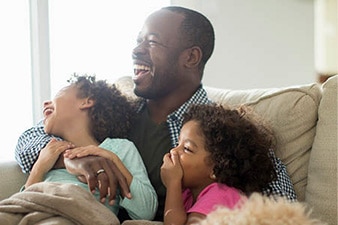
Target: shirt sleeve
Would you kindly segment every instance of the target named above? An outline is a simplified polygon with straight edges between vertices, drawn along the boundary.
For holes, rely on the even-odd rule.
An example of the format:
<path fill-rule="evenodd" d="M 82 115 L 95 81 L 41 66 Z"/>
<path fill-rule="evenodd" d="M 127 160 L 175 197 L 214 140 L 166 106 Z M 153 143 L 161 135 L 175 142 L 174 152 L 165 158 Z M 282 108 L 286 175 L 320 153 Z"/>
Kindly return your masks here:
<path fill-rule="evenodd" d="M 269 183 L 268 187 L 267 187 L 263 189 L 262 193 L 266 195 L 275 195 L 285 197 L 289 200 L 292 201 L 297 201 L 297 196 L 294 189 L 293 185 L 286 169 L 286 167 L 280 159 L 276 157 L 272 149 L 270 151 L 270 156 L 272 159 L 276 171 L 277 177 L 277 179 Z"/>
<path fill-rule="evenodd" d="M 137 149 L 134 144 L 126 139 L 109 139 L 112 140 L 118 141 L 121 143 L 111 145 L 110 150 L 112 150 L 121 160 L 132 175 L 133 177 L 130 187 L 132 198 L 130 199 L 127 198 L 121 199 L 120 206 L 124 208 L 127 211 L 130 218 L 135 219 L 152 220 L 155 216 L 158 206 L 158 202 L 157 195 L 148 177 L 147 171 L 145 167 L 141 157 Z M 99 146 L 107 149 L 106 141 Z"/>
<path fill-rule="evenodd" d="M 18 139 L 17 144 L 15 150 L 15 158 L 17 162 L 21 168 L 23 173 L 29 173 L 33 165 L 36 161 L 39 155 L 40 150 L 46 146 L 49 141 L 53 138 L 53 136 L 46 134 L 43 127 L 42 122 L 33 127 L 23 132 Z M 56 139 L 61 140 L 60 138 L 56 137 Z"/>
<path fill-rule="evenodd" d="M 189 207 L 191 205 L 192 201 L 191 193 L 187 194 L 187 192 L 183 193 L 184 203 L 187 199 L 188 204 L 184 206 L 189 214 L 193 212 L 200 213 L 206 215 L 217 208 L 219 206 L 223 206 L 231 209 L 237 205 L 241 198 L 241 196 L 238 190 L 219 183 L 213 183 L 206 187 L 198 196 L 196 201 L 193 205 Z"/>

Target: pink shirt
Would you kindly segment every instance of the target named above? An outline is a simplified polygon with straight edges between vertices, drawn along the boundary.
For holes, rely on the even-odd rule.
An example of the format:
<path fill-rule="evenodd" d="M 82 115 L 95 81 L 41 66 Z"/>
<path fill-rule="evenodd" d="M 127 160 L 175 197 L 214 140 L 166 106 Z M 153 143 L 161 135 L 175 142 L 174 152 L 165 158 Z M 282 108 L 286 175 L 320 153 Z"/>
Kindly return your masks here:
<path fill-rule="evenodd" d="M 239 190 L 228 186 L 224 184 L 214 182 L 202 190 L 202 191 L 198 196 L 196 201 L 193 205 L 193 198 L 191 193 L 189 189 L 183 190 L 183 200 L 185 209 L 187 213 L 195 212 L 206 215 L 215 209 L 215 207 L 220 205 L 225 206 L 229 208 L 233 208 L 241 199 L 241 195 Z"/>

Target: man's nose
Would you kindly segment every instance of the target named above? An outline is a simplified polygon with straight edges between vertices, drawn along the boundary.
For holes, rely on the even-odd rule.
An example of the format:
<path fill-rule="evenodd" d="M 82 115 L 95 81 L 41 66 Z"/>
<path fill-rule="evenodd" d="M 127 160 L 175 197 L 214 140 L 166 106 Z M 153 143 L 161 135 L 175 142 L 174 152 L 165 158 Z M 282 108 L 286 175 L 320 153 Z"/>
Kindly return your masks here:
<path fill-rule="evenodd" d="M 137 56 L 143 55 L 147 52 L 146 51 L 144 47 L 144 44 L 142 43 L 138 43 L 136 47 L 132 50 L 132 59 L 136 59 L 139 57 Z"/>

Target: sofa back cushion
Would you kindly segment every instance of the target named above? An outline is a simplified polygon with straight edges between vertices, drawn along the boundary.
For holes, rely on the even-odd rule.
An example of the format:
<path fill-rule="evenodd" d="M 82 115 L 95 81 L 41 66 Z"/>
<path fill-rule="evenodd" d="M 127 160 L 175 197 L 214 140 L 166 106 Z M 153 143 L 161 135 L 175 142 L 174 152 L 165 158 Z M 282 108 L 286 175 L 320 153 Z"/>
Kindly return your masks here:
<path fill-rule="evenodd" d="M 313 209 L 313 216 L 321 219 L 329 224 L 337 224 L 337 142 L 337 123 L 338 125 L 337 116 L 338 101 L 337 97 L 338 93 L 337 89 L 338 79 L 338 75 L 333 77 L 332 77 L 323 84 L 323 96 L 319 107 L 317 128 L 309 163 L 309 169 L 308 184 L 306 192 L 306 200 Z"/>
<path fill-rule="evenodd" d="M 307 176 L 308 164 L 310 156 L 310 152 L 315 134 L 318 107 L 321 97 L 321 89 L 319 84 L 307 84 L 297 86 L 281 88 L 254 89 L 248 90 L 228 90 L 209 87 L 205 87 L 208 93 L 209 98 L 216 102 L 233 106 L 241 104 L 245 104 L 251 106 L 257 114 L 261 115 L 271 126 L 275 133 L 277 140 L 277 146 L 275 150 L 276 155 L 283 161 L 292 180 L 298 199 L 302 202 L 305 198 L 305 190 L 307 183 Z M 118 87 L 126 95 L 132 98 L 136 98 L 133 92 L 133 83 L 130 77 L 122 77 L 115 83 Z"/>
<path fill-rule="evenodd" d="M 16 161 L 12 160 L 14 161 L 2 162 L 0 164 L 0 179 L 1 183 L 0 196 L 0 200 L 7 198 L 13 194 L 20 191 L 20 190 L 25 183 L 26 180 L 28 175 L 23 173 L 20 168 Z"/>
<path fill-rule="evenodd" d="M 206 87 L 209 98 L 217 102 L 227 104 L 233 106 L 244 104 L 249 106 L 266 121 L 270 124 L 275 134 L 277 141 L 277 145 L 275 151 L 276 155 L 283 161 L 294 185 L 298 200 L 303 201 L 305 198 L 305 191 L 307 183 L 307 172 L 309 159 L 314 137 L 317 120 L 317 112 L 321 96 L 320 84 L 307 84 L 305 85 L 281 88 L 256 89 L 246 90 L 228 90 Z"/>

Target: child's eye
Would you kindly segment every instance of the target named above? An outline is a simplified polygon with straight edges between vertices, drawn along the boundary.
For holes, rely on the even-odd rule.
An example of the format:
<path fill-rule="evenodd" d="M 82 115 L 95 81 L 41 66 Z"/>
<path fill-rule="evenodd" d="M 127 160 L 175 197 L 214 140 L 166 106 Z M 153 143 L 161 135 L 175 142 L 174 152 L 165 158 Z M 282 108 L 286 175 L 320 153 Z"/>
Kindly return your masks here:
<path fill-rule="evenodd" d="M 184 147 L 184 151 L 186 152 L 190 152 L 188 153 L 192 152 L 188 147 Z"/>

